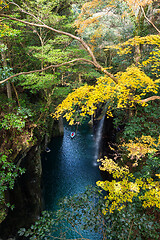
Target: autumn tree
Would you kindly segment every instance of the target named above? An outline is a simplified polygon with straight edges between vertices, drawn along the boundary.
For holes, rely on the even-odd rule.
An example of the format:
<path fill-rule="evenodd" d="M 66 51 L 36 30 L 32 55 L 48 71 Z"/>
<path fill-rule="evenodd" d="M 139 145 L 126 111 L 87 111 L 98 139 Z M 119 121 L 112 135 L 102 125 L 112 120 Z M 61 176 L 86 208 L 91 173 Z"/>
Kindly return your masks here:
<path fill-rule="evenodd" d="M 51 65 L 40 69 L 27 72 L 21 72 L 1 81 L 0 84 L 16 76 L 25 75 L 42 72 L 50 69 L 54 69 L 78 62 L 91 64 L 100 72 L 106 74 L 98 79 L 96 85 L 85 85 L 71 93 L 58 107 L 56 112 L 52 115 L 57 118 L 63 114 L 71 124 L 81 121 L 86 115 L 93 115 L 99 104 L 106 105 L 108 115 L 111 116 L 114 109 L 136 108 L 137 104 L 144 106 L 148 101 L 159 99 L 158 93 L 159 89 L 159 82 L 158 77 L 153 78 L 149 76 L 143 67 L 139 67 L 141 62 L 143 66 L 151 62 L 150 60 L 146 61 L 136 62 L 136 65 L 131 65 L 122 72 L 118 72 L 114 75 L 109 72 L 107 68 L 103 67 L 98 63 L 94 54 L 91 49 L 82 38 L 76 36 L 71 33 L 56 29 L 48 25 L 37 17 L 32 12 L 25 10 L 13 2 L 10 4 L 15 6 L 17 11 L 23 12 L 30 19 L 22 19 L 10 16 L 11 15 L 1 14 L 3 20 L 9 19 L 37 29 L 42 29 L 62 35 L 66 36 L 66 39 L 69 38 L 77 41 L 84 49 L 88 54 L 89 58 L 76 58 L 72 60 L 62 58 L 59 63 L 58 57 L 56 64 L 52 64 L 52 60 L 47 60 L 48 56 L 46 54 L 46 64 L 50 63 Z M 159 49 L 159 35 L 150 35 L 152 36 L 141 37 L 137 37 L 130 39 L 124 43 L 111 47 L 119 51 L 118 54 L 125 55 L 135 52 L 135 48 L 144 45 L 151 47 L 154 51 L 155 46 Z M 31 78 L 34 77 L 35 81 L 32 88 L 41 88 L 43 84 L 35 76 L 37 75 L 31 75 Z M 151 66 L 155 66 L 157 71 L 157 67 L 159 56 L 157 49 L 156 51 L 156 61 L 153 57 L 155 63 Z M 24 84 L 30 86 L 31 82 L 28 78 Z M 50 80 L 48 83 L 48 89 L 50 86 Z M 56 75 L 55 70 L 54 72 L 54 78 Z"/>
<path fill-rule="evenodd" d="M 136 35 L 135 37 L 117 45 L 107 46 L 106 49 L 116 49 L 119 55 L 130 55 L 134 56 L 134 64 L 130 65 L 124 72 L 117 72 L 115 76 L 119 80 L 117 85 L 109 78 L 105 76 L 98 79 L 96 86 L 84 86 L 72 93 L 58 106 L 57 111 L 54 116 L 57 117 L 62 114 L 72 124 L 79 120 L 87 115 L 92 115 L 99 105 L 107 107 L 107 116 L 113 116 L 118 111 L 132 110 L 128 120 L 129 122 L 134 117 L 133 121 L 137 121 L 134 130 L 128 129 L 124 130 L 128 135 L 128 142 L 121 138 L 123 145 L 119 144 L 120 150 L 115 156 L 113 160 L 106 157 L 100 160 L 102 165 L 100 169 L 104 171 L 108 171 L 113 177 L 113 181 L 100 181 L 96 184 L 106 191 L 106 206 L 103 212 L 105 216 L 112 212 L 113 217 L 118 212 L 123 212 L 125 219 L 126 213 L 130 207 L 134 213 L 135 207 L 137 213 L 142 214 L 152 210 L 153 218 L 158 214 L 160 206 L 159 191 L 160 193 L 159 174 L 159 130 L 156 135 L 156 129 L 159 129 L 157 122 L 154 129 L 153 125 L 147 130 L 149 124 L 142 122 L 138 122 L 139 111 L 146 116 L 147 121 L 150 118 L 149 109 L 155 114 L 154 122 L 159 117 L 154 106 L 158 108 L 158 101 L 151 105 L 150 101 L 160 99 L 159 95 L 159 46 L 159 35 L 148 35 L 141 37 Z M 130 229 L 128 239 L 136 233 L 135 226 L 136 218 L 134 214 L 128 226 Z M 141 46 L 145 46 L 145 48 L 149 50 L 150 54 L 146 55 L 146 51 L 144 48 L 140 55 L 135 55 L 136 49 L 140 49 Z M 143 125 L 138 125 L 136 129 L 137 122 Z M 158 232 L 154 239 L 158 238 Z M 139 6 L 143 13 L 142 6 Z M 140 213 L 139 208 L 143 211 Z M 139 132 L 135 131 L 139 128 Z M 135 135 L 131 135 L 132 131 Z M 133 140 L 129 140 L 132 136 Z M 136 134 L 137 138 L 134 137 Z"/>
<path fill-rule="evenodd" d="M 63 115 L 72 125 L 82 121 L 85 116 L 94 114 L 97 108 L 103 108 L 108 117 L 116 115 L 119 111 L 124 112 L 127 116 L 127 121 L 131 123 L 131 121 L 135 116 L 138 124 L 138 114 L 144 114 L 147 120 L 154 106 L 153 120 L 156 122 L 159 97 L 159 78 L 160 40 L 159 31 L 155 24 L 146 16 L 147 10 L 153 2 L 143 1 L 125 1 L 123 7 L 127 9 L 127 17 L 134 17 L 134 23 L 137 24 L 135 30 L 136 34 L 122 42 L 122 38 L 119 44 L 105 45 L 105 50 L 114 49 L 117 54 L 117 59 L 121 56 L 128 57 L 132 56 L 131 64 L 127 65 L 122 71 L 113 71 L 106 66 L 99 63 L 96 58 L 96 54 L 90 43 L 86 43 L 83 39 L 72 32 L 68 32 L 63 29 L 57 29 L 38 17 L 36 13 L 16 4 L 13 0 L 10 5 L 14 6 L 22 14 L 17 17 L 2 12 L 0 15 L 3 21 L 9 20 L 33 28 L 40 40 L 43 36 L 40 31 L 49 31 L 49 34 L 53 33 L 59 36 L 60 42 L 65 40 L 60 37 L 65 35 L 66 42 L 69 43 L 68 39 L 78 42 L 76 46 L 81 47 L 86 51 L 85 57 L 78 57 L 71 53 L 70 58 L 64 54 L 64 58 L 60 59 L 53 58 L 53 51 L 49 50 L 51 58 L 45 53 L 47 46 L 42 44 L 37 48 L 31 48 L 36 50 L 35 55 L 40 48 L 39 58 L 41 61 L 40 69 L 35 69 L 24 72 L 19 72 L 12 76 L 0 81 L 1 84 L 6 82 L 16 76 L 26 75 L 30 74 L 43 72 L 48 70 L 55 69 L 79 62 L 84 65 L 84 63 L 94 66 L 101 74 L 94 85 L 85 84 L 79 88 L 75 89 L 57 108 L 53 115 L 54 118 L 58 118 Z M 100 161 L 102 162 L 101 170 L 108 170 L 113 176 L 113 181 L 101 181 L 97 183 L 100 187 L 110 193 L 105 195 L 105 206 L 101 212 L 105 216 L 111 213 L 110 217 L 115 216 L 121 216 L 121 220 L 125 220 L 129 227 L 127 238 L 128 239 L 136 233 L 137 216 L 145 216 L 149 207 L 149 214 L 153 207 L 156 211 L 153 215 L 154 218 L 159 209 L 159 135 L 157 134 L 155 138 L 150 134 L 146 134 L 147 130 L 152 132 L 152 129 L 148 129 L 147 121 L 142 120 L 142 125 L 138 126 L 140 131 L 133 132 L 139 136 L 132 139 L 131 129 L 126 130 L 128 135 L 125 139 L 121 137 L 122 143 L 118 145 L 120 149 L 114 159 L 114 161 L 106 157 Z M 90 2 L 86 2 L 81 11 L 79 26 L 77 21 L 78 31 L 89 28 L 91 24 L 97 23 L 98 16 L 104 16 L 102 12 L 111 12 L 116 11 L 113 7 L 114 1 L 110 6 L 104 1 L 98 1 L 94 0 Z M 156 34 L 151 35 L 147 34 L 140 36 L 145 19 L 145 24 L 151 24 Z M 128 224 L 127 219 L 128 205 L 131 213 L 135 213 Z M 39 80 L 33 85 L 39 87 L 40 82 Z M 98 37 L 102 35 L 99 32 L 100 28 L 96 33 Z M 35 82 L 36 80 L 36 75 L 32 75 Z M 150 175 L 148 176 L 148 168 L 150 168 Z M 119 238 L 120 240 L 123 236 L 123 231 Z M 28 78 L 25 83 L 29 80 L 31 85 L 31 79 Z M 154 134 L 157 128 L 157 122 L 154 131 Z M 101 15 L 96 15 L 99 10 Z M 51 83 L 48 82 L 48 89 Z M 122 12 L 118 9 L 118 14 Z M 139 168 L 134 171 L 134 167 Z M 146 55 L 147 49 L 149 54 Z M 43 48 L 43 56 L 41 55 Z M 54 78 L 56 74 L 54 70 Z M 140 236 L 144 236 L 142 232 Z M 122 217 L 121 213 L 125 214 Z M 58 38 L 56 38 L 56 45 Z M 144 56 L 141 49 L 143 49 Z"/>

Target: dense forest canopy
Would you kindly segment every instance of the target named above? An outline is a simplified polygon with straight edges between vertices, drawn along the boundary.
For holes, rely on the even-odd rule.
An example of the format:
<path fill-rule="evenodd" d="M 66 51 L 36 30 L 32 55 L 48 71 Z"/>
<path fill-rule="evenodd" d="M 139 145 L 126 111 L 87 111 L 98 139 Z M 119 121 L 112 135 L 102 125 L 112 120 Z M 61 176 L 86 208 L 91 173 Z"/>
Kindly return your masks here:
<path fill-rule="evenodd" d="M 21 175 L 25 171 L 19 167 L 16 172 L 13 157 L 15 152 L 19 152 L 23 147 L 34 145 L 37 140 L 34 130 L 38 129 L 41 133 L 45 132 L 45 124 L 52 116 L 55 120 L 63 115 L 71 125 L 81 124 L 86 119 L 96 118 L 96 110 L 101 108 L 101 113 L 114 118 L 115 129 L 123 130 L 117 133 L 117 146 L 111 146 L 113 153 L 113 159 L 106 158 L 100 159 L 102 171 L 108 171 L 113 177 L 113 181 L 100 181 L 96 184 L 106 192 L 103 205 L 96 214 L 100 214 L 102 222 L 110 221 L 114 223 L 112 230 L 110 224 L 103 226 L 104 239 L 146 239 L 159 239 L 159 230 L 160 186 L 159 182 L 160 174 L 159 154 L 160 148 L 159 124 L 160 76 L 160 2 L 149 0 L 115 0 L 70 1 L 63 0 L 9 1 L 1 0 L 0 5 L 0 50 L 1 56 L 0 77 L 0 130 L 2 138 L 0 142 L 0 161 L 1 165 L 0 194 L 0 203 L 3 207 L 0 216 L 2 222 L 6 215 L 6 208 L 11 207 L 6 202 L 4 193 L 7 188 L 13 188 L 15 179 L 20 171 Z M 119 226 L 128 226 L 124 234 L 124 227 L 117 233 Z M 71 220 L 67 214 L 62 216 L 67 220 Z M 36 232 L 30 230 L 30 234 L 36 236 Z M 96 230 L 99 223 L 94 223 Z"/>

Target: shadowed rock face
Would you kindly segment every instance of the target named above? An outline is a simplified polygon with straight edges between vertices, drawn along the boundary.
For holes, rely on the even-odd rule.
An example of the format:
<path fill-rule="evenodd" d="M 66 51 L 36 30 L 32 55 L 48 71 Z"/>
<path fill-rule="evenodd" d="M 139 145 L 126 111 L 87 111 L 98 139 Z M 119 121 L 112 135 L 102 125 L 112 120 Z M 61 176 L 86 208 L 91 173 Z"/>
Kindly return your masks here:
<path fill-rule="evenodd" d="M 115 130 L 113 124 L 113 118 L 109 118 L 105 117 L 103 126 L 102 135 L 102 139 L 99 153 L 99 157 L 102 158 L 105 156 L 107 156 L 111 158 L 112 158 L 113 151 L 111 150 L 109 146 L 111 143 L 115 143 Z"/>
<path fill-rule="evenodd" d="M 3 239 L 7 239 L 10 237 L 16 236 L 17 232 L 20 227 L 29 227 L 36 219 L 40 213 L 42 204 L 41 203 L 41 176 L 42 172 L 41 161 L 41 149 L 37 146 L 32 147 L 24 158 L 22 158 L 21 167 L 26 169 L 25 173 L 17 179 L 13 190 L 8 193 L 9 197 L 10 203 L 14 205 L 15 207 L 13 211 L 9 210 L 8 215 L 5 219 L 0 226 L 0 237 Z"/>
<path fill-rule="evenodd" d="M 111 150 L 110 146 L 112 146 L 112 142 L 114 144 L 116 140 L 116 130 L 114 129 L 113 122 L 113 118 L 109 118 L 105 117 L 102 132 L 102 138 L 99 150 L 99 158 L 104 158 L 102 157 L 107 156 L 109 158 L 113 158 L 113 154 L 114 154 L 113 150 Z M 101 171 L 102 178 L 105 180 L 112 180 L 112 175 L 105 171 Z"/>
<path fill-rule="evenodd" d="M 35 134 L 38 140 L 36 145 L 21 152 L 17 156 L 15 162 L 21 162 L 20 165 L 21 168 L 25 168 L 25 173 L 17 178 L 13 190 L 6 193 L 6 197 L 12 206 L 14 204 L 14 210 L 9 210 L 6 218 L 0 225 L 0 240 L 13 239 L 20 239 L 17 232 L 21 227 L 28 228 L 33 223 L 34 223 L 38 216 L 39 216 L 42 209 L 42 185 L 41 187 L 42 175 L 41 154 L 45 149 L 47 145 L 51 140 L 52 137 L 60 135 L 63 135 L 63 124 L 62 120 L 54 122 L 50 121 L 46 127 L 46 133 L 43 138 L 37 134 Z"/>

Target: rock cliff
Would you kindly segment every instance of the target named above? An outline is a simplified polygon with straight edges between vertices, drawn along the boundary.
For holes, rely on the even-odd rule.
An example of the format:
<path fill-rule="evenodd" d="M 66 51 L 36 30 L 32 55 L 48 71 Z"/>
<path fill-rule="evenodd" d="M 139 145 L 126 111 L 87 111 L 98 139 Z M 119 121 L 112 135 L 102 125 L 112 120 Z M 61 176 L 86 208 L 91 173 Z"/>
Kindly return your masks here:
<path fill-rule="evenodd" d="M 21 167 L 25 169 L 25 173 L 17 178 L 13 190 L 6 192 L 6 197 L 9 202 L 15 206 L 13 210 L 9 209 L 7 213 L 7 217 L 5 219 L 0 225 L 0 239 L 6 240 L 10 238 L 19 239 L 17 232 L 19 228 L 23 227 L 28 228 L 37 218 L 39 216 L 42 209 L 42 187 L 41 178 L 43 169 L 41 163 L 41 154 L 45 149 L 50 141 L 52 137 L 63 134 L 63 123 L 61 118 L 60 121 L 55 122 L 49 122 L 48 126 L 46 126 L 46 131 L 43 135 L 43 137 L 39 135 L 35 144 L 25 149 L 21 148 L 21 150 L 17 155 L 16 153 L 15 162 L 19 162 Z M 38 134 L 35 129 L 35 134 L 38 135 Z"/>

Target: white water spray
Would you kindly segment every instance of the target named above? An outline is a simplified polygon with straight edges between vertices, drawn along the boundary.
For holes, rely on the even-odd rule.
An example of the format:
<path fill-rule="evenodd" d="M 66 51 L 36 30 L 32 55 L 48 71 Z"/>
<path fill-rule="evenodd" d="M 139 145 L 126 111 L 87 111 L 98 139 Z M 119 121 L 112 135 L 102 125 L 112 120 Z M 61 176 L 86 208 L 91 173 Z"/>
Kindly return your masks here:
<path fill-rule="evenodd" d="M 95 143 L 95 152 L 93 165 L 96 166 L 98 166 L 97 160 L 99 156 L 99 152 L 100 146 L 102 135 L 103 126 L 105 117 L 105 114 L 102 119 L 100 121 L 96 132 Z"/>

